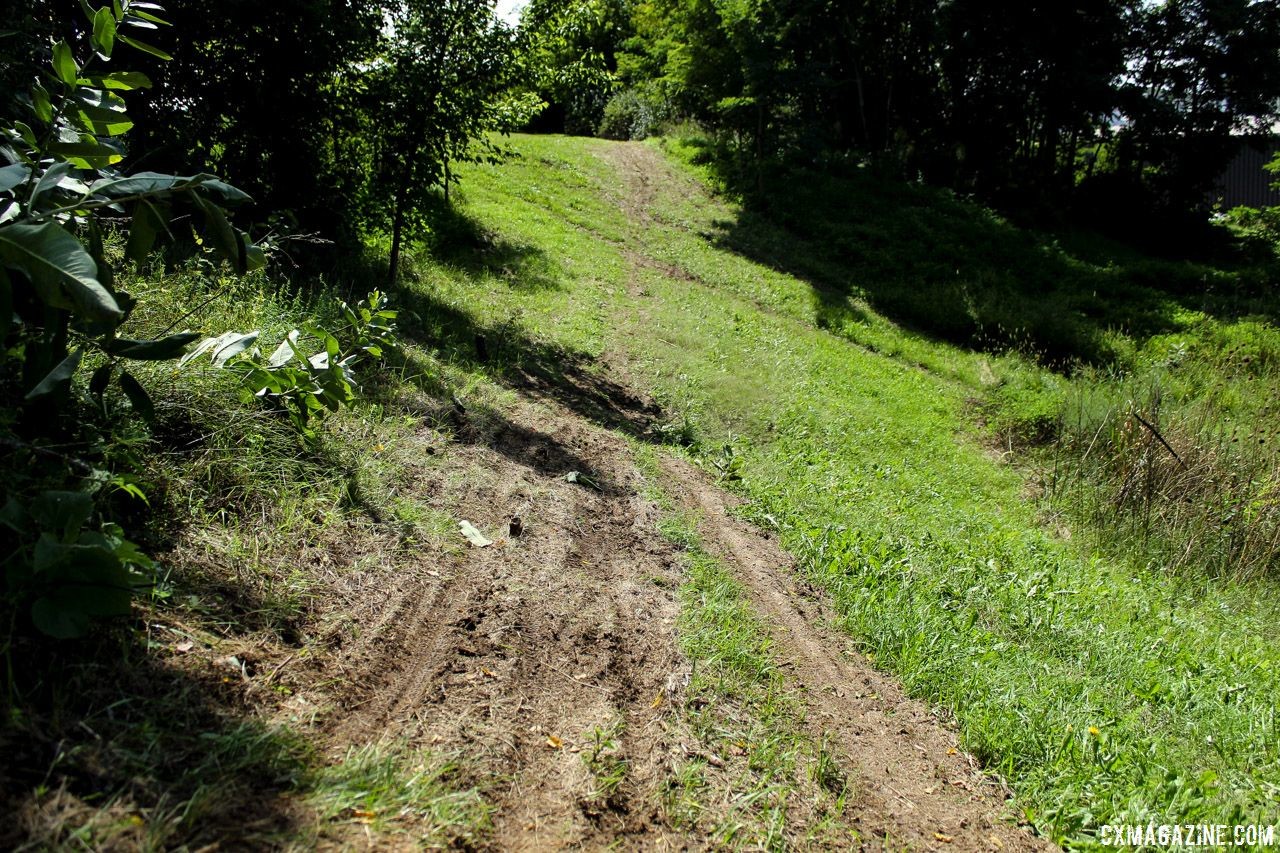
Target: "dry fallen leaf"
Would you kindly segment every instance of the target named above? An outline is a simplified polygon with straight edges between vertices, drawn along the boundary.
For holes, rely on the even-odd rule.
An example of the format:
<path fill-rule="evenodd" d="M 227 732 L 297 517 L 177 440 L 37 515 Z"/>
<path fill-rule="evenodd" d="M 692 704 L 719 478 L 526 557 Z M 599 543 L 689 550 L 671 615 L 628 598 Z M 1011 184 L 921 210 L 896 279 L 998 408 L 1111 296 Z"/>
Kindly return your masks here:
<path fill-rule="evenodd" d="M 563 740 L 554 735 L 549 735 L 546 742 L 552 749 L 560 749 L 563 745 Z"/>

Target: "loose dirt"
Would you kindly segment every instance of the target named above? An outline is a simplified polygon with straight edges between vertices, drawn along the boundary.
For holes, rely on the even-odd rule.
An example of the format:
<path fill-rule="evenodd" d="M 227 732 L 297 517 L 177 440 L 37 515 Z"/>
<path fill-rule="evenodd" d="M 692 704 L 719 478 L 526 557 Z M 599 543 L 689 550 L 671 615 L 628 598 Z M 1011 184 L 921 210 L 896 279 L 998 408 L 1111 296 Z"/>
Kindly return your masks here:
<path fill-rule="evenodd" d="M 639 477 L 623 439 L 547 404 L 523 402 L 479 444 L 456 446 L 447 465 L 435 468 L 415 485 L 478 527 L 495 544 L 458 551 L 380 601 L 372 628 L 348 651 L 343 667 L 378 674 L 331 713 L 329 737 L 337 755 L 345 745 L 394 736 L 443 752 L 463 751 L 466 766 L 496 803 L 493 848 L 508 850 L 547 850 L 623 843 L 627 847 L 682 846 L 656 811 L 669 758 L 667 681 L 682 665 L 676 642 L 678 554 L 655 533 L 656 507 L 639 497 Z M 607 748 L 608 759 L 627 763 L 627 778 L 615 791 L 603 792 L 589 761 Z"/>
<path fill-rule="evenodd" d="M 505 850 L 702 848 L 710 842 L 695 831 L 675 832 L 662 815 L 662 785 L 688 746 L 673 708 L 686 664 L 677 637 L 681 554 L 655 532 L 660 510 L 640 495 L 643 483 L 626 437 L 588 421 L 556 400 L 531 394 L 474 443 L 454 445 L 446 463 L 423 468 L 412 488 L 474 523 L 495 544 L 433 557 L 355 615 L 364 627 L 333 664 L 343 671 L 370 674 L 345 688 L 326 717 L 325 738 L 335 759 L 349 746 L 394 737 L 444 754 L 455 753 L 496 805 L 491 848 Z M 866 845 L 916 849 L 1009 850 L 1049 849 L 1048 845 L 1006 822 L 1002 791 L 957 747 L 955 735 L 938 717 L 849 649 L 849 639 L 826 626 L 832 615 L 818 593 L 796 578 L 791 560 L 773 539 L 731 515 L 735 500 L 689 463 L 671 457 L 663 462 L 663 489 L 700 518 L 702 542 L 743 584 L 774 637 L 776 658 L 807 704 L 808 726 L 816 741 L 825 737 L 845 760 L 854 792 L 852 822 Z M 587 760 L 605 736 L 614 739 L 608 755 L 627 763 L 627 777 L 618 790 L 603 794 Z M 598 487 L 565 479 L 572 470 L 588 476 Z"/>

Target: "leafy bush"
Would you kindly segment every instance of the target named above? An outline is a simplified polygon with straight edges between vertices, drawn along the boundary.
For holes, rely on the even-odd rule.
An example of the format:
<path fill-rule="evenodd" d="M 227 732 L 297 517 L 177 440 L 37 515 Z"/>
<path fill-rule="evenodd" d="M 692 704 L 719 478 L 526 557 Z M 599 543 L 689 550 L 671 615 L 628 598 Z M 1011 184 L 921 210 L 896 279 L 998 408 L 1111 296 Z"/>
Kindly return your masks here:
<path fill-rule="evenodd" d="M 83 634 L 91 617 L 127 613 L 130 595 L 151 565 L 115 524 L 89 525 L 95 514 L 93 495 L 110 476 L 86 461 L 65 455 L 65 445 L 91 431 L 73 406 L 72 381 L 87 357 L 98 363 L 87 388 L 100 404 L 113 379 L 138 416 L 150 419 L 154 412 L 149 394 L 124 365 L 129 362 L 177 359 L 197 334 L 184 331 L 144 340 L 119 336 L 137 301 L 117 287 L 105 245 L 115 219 L 128 216 L 125 257 L 141 264 L 162 236 L 172 236 L 178 222 L 197 222 L 208 250 L 241 274 L 266 263 L 262 251 L 229 222 L 224 207 L 248 201 L 248 195 L 209 174 L 177 176 L 146 172 L 124 174 L 113 167 L 125 157 L 120 138 L 133 127 L 123 94 L 151 85 L 145 74 L 102 68 L 120 44 L 163 59 L 167 54 L 131 34 L 167 25 L 157 4 L 120 0 L 100 9 L 81 3 L 90 25 L 80 54 L 64 39 L 52 45 L 49 66 L 31 88 L 24 117 L 0 126 L 0 155 L 9 161 L 0 171 L 0 393 L 8 399 L 0 443 L 30 460 L 59 460 L 83 488 L 76 491 L 49 488 L 54 474 L 25 475 L 6 479 L 0 530 L 5 585 L 3 603 L 19 612 L 28 608 L 34 626 L 56 638 Z M 110 444 L 110 437 L 98 436 L 97 444 Z"/>
<path fill-rule="evenodd" d="M 1248 241 L 1265 246 L 1280 253 L 1280 207 L 1272 207 L 1256 208 L 1241 206 L 1224 213 L 1224 221 Z"/>
<path fill-rule="evenodd" d="M 316 325 L 290 331 L 270 355 L 265 357 L 255 345 L 259 331 L 245 333 L 231 332 L 204 340 L 183 359 L 183 364 L 207 353 L 215 367 L 227 367 L 240 373 L 241 386 L 248 400 L 261 400 L 285 412 L 304 439 L 312 440 L 317 436 L 311 422 L 326 410 L 335 411 L 353 401 L 358 387 L 355 370 L 364 361 L 381 359 L 386 352 L 397 347 L 395 322 L 398 312 L 389 309 L 386 295 L 375 290 L 353 308 L 343 301 L 338 306 L 345 325 L 331 332 Z"/>
<path fill-rule="evenodd" d="M 606 138 L 620 140 L 640 140 L 655 134 L 665 117 L 665 110 L 649 101 L 635 88 L 618 91 L 605 105 L 603 115 L 597 130 L 597 135 Z"/>

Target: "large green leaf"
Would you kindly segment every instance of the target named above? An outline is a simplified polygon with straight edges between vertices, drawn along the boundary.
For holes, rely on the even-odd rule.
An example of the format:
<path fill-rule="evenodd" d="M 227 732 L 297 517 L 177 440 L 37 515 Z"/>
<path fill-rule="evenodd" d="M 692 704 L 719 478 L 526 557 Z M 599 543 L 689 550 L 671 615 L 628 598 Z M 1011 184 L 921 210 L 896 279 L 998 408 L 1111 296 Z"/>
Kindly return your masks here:
<path fill-rule="evenodd" d="M 70 47 L 64 39 L 54 44 L 52 52 L 52 62 L 54 70 L 58 78 L 69 87 L 74 86 L 79 74 L 79 67 L 75 61 Z"/>
<path fill-rule="evenodd" d="M 81 530 L 91 517 L 94 505 L 92 497 L 84 492 L 49 490 L 40 493 L 30 504 L 28 511 L 31 518 L 38 526 L 40 530 L 53 534 L 66 543 L 77 539 Z"/>
<path fill-rule="evenodd" d="M 221 256 L 228 261 L 235 271 L 242 274 L 247 271 L 246 247 L 235 228 L 231 225 L 221 207 L 196 195 L 192 197 L 205 217 L 205 236 Z"/>
<path fill-rule="evenodd" d="M 124 338 L 113 339 L 105 346 L 108 352 L 119 357 L 136 360 L 168 360 L 180 357 L 187 345 L 201 337 L 199 333 L 184 332 L 153 340 L 135 340 Z"/>
<path fill-rule="evenodd" d="M 77 168 L 95 169 L 107 167 L 123 160 L 123 154 L 115 148 L 97 141 L 89 134 L 85 134 L 77 141 L 60 141 L 48 145 L 48 153 L 63 157 Z"/>
<path fill-rule="evenodd" d="M 56 187 L 64 177 L 70 174 L 72 168 L 70 164 L 63 162 L 59 162 L 50 166 L 41 177 L 37 183 L 30 200 L 31 207 L 36 207 L 39 197 L 44 193 Z"/>
<path fill-rule="evenodd" d="M 135 204 L 126 249 L 126 257 L 139 265 L 143 263 L 161 232 L 167 232 L 168 210 L 166 206 L 157 205 L 146 199 L 141 199 Z"/>
<path fill-rule="evenodd" d="M 160 195 L 179 188 L 185 188 L 203 176 L 186 177 L 150 172 L 140 172 L 133 175 L 104 178 L 91 184 L 89 189 L 92 193 L 110 198 L 120 198 L 141 195 Z"/>
<path fill-rule="evenodd" d="M 120 40 L 136 49 L 149 54 L 166 61 L 172 60 L 172 56 L 156 47 L 125 35 L 119 33 L 118 37 Z"/>
<path fill-rule="evenodd" d="M 95 48 L 104 58 L 110 58 L 116 38 L 116 20 L 110 9 L 103 7 L 94 15 L 92 41 Z"/>
<path fill-rule="evenodd" d="M 66 387 L 79 366 L 84 354 L 83 348 L 77 348 L 65 358 L 52 370 L 30 391 L 25 395 L 25 399 L 32 400 L 48 395 Z"/>
<path fill-rule="evenodd" d="M 241 190 L 210 175 L 195 176 L 204 179 L 200 181 L 199 190 L 204 195 L 213 197 L 223 204 L 237 205 L 251 201 L 251 197 Z"/>
<path fill-rule="evenodd" d="M 51 99 L 47 90 L 38 81 L 33 84 L 31 92 L 32 96 L 32 107 L 37 117 L 42 121 L 50 124 L 53 120 L 53 109 Z"/>
<path fill-rule="evenodd" d="M 0 192 L 10 191 L 27 181 L 31 173 L 31 168 L 24 164 L 14 164 L 0 168 Z"/>
<path fill-rule="evenodd" d="M 120 386 L 136 412 L 145 420 L 149 422 L 155 419 L 154 405 L 147 391 L 133 376 L 126 372 L 122 371 L 119 380 Z"/>
<path fill-rule="evenodd" d="M 99 88 L 117 91 L 129 91 L 141 88 L 149 88 L 153 85 L 151 81 L 143 72 L 131 71 L 116 71 L 107 74 L 90 76 L 82 79 L 77 82 Z"/>
<path fill-rule="evenodd" d="M 123 313 L 112 294 L 99 282 L 97 265 L 79 241 L 55 222 L 47 222 L 36 225 L 12 224 L 0 228 L 0 259 L 6 266 L 20 270 L 28 277 L 46 303 L 56 307 L 70 308 L 76 313 L 88 319 L 106 321 L 123 319 Z"/>

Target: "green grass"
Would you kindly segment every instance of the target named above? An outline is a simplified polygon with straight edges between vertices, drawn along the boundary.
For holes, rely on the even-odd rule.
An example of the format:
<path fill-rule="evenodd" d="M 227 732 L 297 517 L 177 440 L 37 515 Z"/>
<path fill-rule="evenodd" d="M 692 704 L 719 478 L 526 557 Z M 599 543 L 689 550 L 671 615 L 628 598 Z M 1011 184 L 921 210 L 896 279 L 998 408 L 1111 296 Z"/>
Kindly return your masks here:
<path fill-rule="evenodd" d="M 412 833 L 414 843 L 420 847 L 471 846 L 478 842 L 489 828 L 493 808 L 477 789 L 455 779 L 458 769 L 452 762 L 396 744 L 371 744 L 350 750 L 343 760 L 319 772 L 309 798 L 322 820 L 366 826 L 383 835 Z"/>
<path fill-rule="evenodd" d="M 1089 847 L 1103 822 L 1280 822 L 1280 649 L 1271 533 L 1277 529 L 1274 412 L 1280 360 L 1274 310 L 1251 267 L 1151 260 L 1089 237 L 1031 235 L 965 201 L 863 175 L 825 186 L 798 181 L 767 216 L 709 196 L 702 167 L 669 161 L 655 177 L 651 219 L 632 220 L 620 204 L 629 194 L 608 142 L 518 136 L 518 160 L 463 169 L 459 208 L 404 265 L 405 354 L 367 381 L 363 403 L 328 418 L 317 444 L 304 448 L 281 420 L 243 403 L 224 371 L 139 367 L 158 404 L 155 438 L 123 425 L 109 462 L 138 472 L 151 509 L 119 490 L 107 506 L 152 551 L 180 545 L 137 626 L 104 638 L 79 671 L 56 659 L 19 685 L 6 744 L 21 743 L 36 803 L 49 811 L 48 844 L 199 845 L 247 803 L 259 804 L 244 837 L 263 844 L 357 824 L 441 841 L 482 838 L 488 817 L 479 794 L 442 760 L 384 743 L 325 769 L 293 731 L 247 720 L 229 688 L 167 663 L 160 653 L 185 635 L 213 647 L 241 636 L 306 658 L 324 630 L 347 631 L 325 592 L 345 571 L 402 571 L 423 545 L 442 547 L 454 520 L 414 491 L 414 469 L 429 465 L 409 437 L 447 442 L 451 394 L 465 400 L 481 441 L 529 375 L 587 417 L 641 434 L 618 418 L 600 359 L 629 370 L 608 378 L 648 389 L 665 411 L 641 438 L 682 446 L 748 499 L 743 514 L 778 533 L 809 579 L 829 592 L 846 629 L 875 662 L 957 716 L 965 744 L 1014 785 L 1020 807 L 1044 834 Z M 803 709 L 772 662 L 767 635 L 729 572 L 698 548 L 691 520 L 670 516 L 663 531 L 688 549 L 682 641 L 696 668 L 684 719 L 705 753 L 726 759 L 730 796 L 708 782 L 719 769 L 695 757 L 678 766 L 668 793 L 671 819 L 706 827 L 727 847 L 841 840 L 842 781 L 828 745 L 797 736 Z M 327 318 L 329 288 L 287 298 L 261 277 L 212 281 L 190 270 L 129 283 L 142 305 L 128 333 L 155 331 L 175 322 L 211 332 L 260 328 L 271 341 L 309 317 Z M 601 798 L 626 777 L 603 729 L 587 761 Z M 352 556 L 352 564 L 319 568 L 307 561 L 309 545 Z M 1146 417 L 1187 463 L 1183 468 L 1130 415 Z M 351 287 L 377 275 L 352 266 Z M 56 690 L 39 672 L 60 673 Z"/>
<path fill-rule="evenodd" d="M 651 448 L 640 446 L 635 452 L 649 482 L 648 497 L 664 509 L 658 532 L 683 550 L 687 577 L 679 591 L 681 605 L 680 644 L 693 668 L 683 694 L 682 720 L 699 743 L 699 755 L 685 756 L 667 781 L 664 795 L 667 815 L 676 828 L 701 828 L 719 848 L 784 850 L 800 845 L 844 846 L 858 837 L 846 822 L 846 808 L 853 794 L 830 743 L 814 741 L 806 732 L 804 703 L 773 658 L 769 631 L 754 612 L 742 587 L 722 564 L 701 548 L 696 519 L 676 510 L 657 485 L 660 479 Z"/>
<path fill-rule="evenodd" d="M 732 443 L 752 519 L 777 528 L 807 574 L 831 592 L 847 628 L 879 664 L 898 674 L 912 691 L 954 710 L 967 745 L 1012 782 L 1024 809 L 1041 830 L 1060 840 L 1087 843 L 1105 820 L 1274 819 L 1280 765 L 1275 708 L 1280 691 L 1273 582 L 1241 584 L 1195 572 L 1174 574 L 1090 550 L 1087 535 L 1065 542 L 1048 529 L 1019 472 L 996 461 L 979 431 L 974 403 L 1000 389 L 1039 418 L 1076 385 L 1015 353 L 950 344 L 942 333 L 903 325 L 905 310 L 849 293 L 833 309 L 829 291 L 757 258 L 772 253 L 802 262 L 812 244 L 766 228 L 742 230 L 743 212 L 686 186 L 660 182 L 651 223 L 630 222 L 614 202 L 625 193 L 600 141 L 520 137 L 520 161 L 466 170 L 462 209 L 500 245 L 528 246 L 554 259 L 563 274 L 557 287 L 521 288 L 516 281 L 471 278 L 423 263 L 417 288 L 435 302 L 466 313 L 471 327 L 498 328 L 533 341 L 535 354 L 554 347 L 590 358 L 610 349 L 627 353 L 638 377 L 709 454 Z M 1005 263 L 1009 282 L 1038 244 L 1005 223 L 960 223 L 972 208 L 957 202 L 943 212 L 959 230 L 943 252 L 959 252 L 970 229 L 979 227 L 995 259 L 975 265 L 975 275 Z M 1104 359 L 1140 346 L 1133 332 L 1080 323 L 1062 348 L 1092 341 Z M 913 189 L 908 196 L 857 197 L 848 201 L 891 218 L 909 201 L 915 226 L 933 214 L 930 198 Z M 1103 307 L 1149 322 L 1200 323 L 1138 295 Z M 898 232 L 879 237 L 880 257 L 910 266 L 922 249 Z M 674 276 L 623 251 L 624 236 L 650 259 L 683 272 Z M 1087 261 L 1059 255 L 1044 262 L 1053 272 Z M 1154 263 L 1115 276 L 1129 280 L 1167 267 Z M 730 247 L 724 231 L 764 245 Z M 860 270 L 869 277 L 892 271 L 881 265 Z M 1214 320 L 1220 330 L 1239 327 L 1230 318 Z M 1002 235 L 1019 242 L 1020 251 L 1001 245 Z"/>

